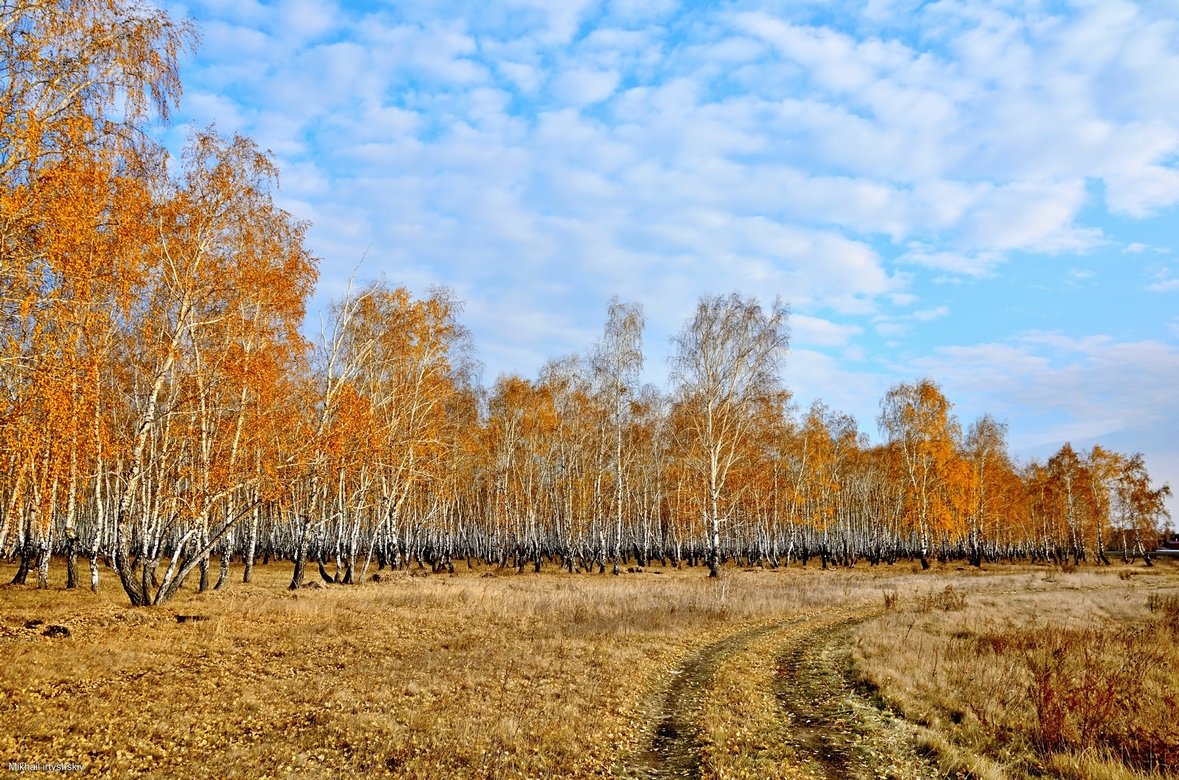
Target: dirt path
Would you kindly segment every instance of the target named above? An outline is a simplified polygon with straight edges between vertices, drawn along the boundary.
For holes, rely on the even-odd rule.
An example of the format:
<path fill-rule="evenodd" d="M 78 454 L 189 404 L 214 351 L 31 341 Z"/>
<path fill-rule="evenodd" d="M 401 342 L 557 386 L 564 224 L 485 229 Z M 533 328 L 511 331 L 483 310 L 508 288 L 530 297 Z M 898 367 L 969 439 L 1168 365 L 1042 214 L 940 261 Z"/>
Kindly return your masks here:
<path fill-rule="evenodd" d="M 660 720 L 651 745 L 631 774 L 632 777 L 660 780 L 667 778 L 687 778 L 695 780 L 701 777 L 700 737 L 701 729 L 698 716 L 705 696 L 711 687 L 717 670 L 724 661 L 747 646 L 750 642 L 780 629 L 789 623 L 778 623 L 752 628 L 724 637 L 706 646 L 687 659 L 676 673 L 664 697 Z"/>
<path fill-rule="evenodd" d="M 790 720 L 789 745 L 800 759 L 823 776 L 834 778 L 852 777 L 854 768 L 865 763 L 856 749 L 855 741 L 858 735 L 846 727 L 855 716 L 846 699 L 850 688 L 832 663 L 830 649 L 839 642 L 849 640 L 851 627 L 858 621 L 846 620 L 793 639 L 781 652 L 776 662 L 774 692 L 784 712 Z"/>
<path fill-rule="evenodd" d="M 854 627 L 872 613 L 841 610 L 748 629 L 712 642 L 687 659 L 665 692 L 660 719 L 650 746 L 627 776 L 641 778 L 699 778 L 717 773 L 702 762 L 705 727 L 700 714 L 720 669 L 752 645 L 750 652 L 765 653 L 765 664 L 773 666 L 766 685 L 772 687 L 780 726 L 773 729 L 771 752 L 781 758 L 775 765 L 777 776 L 842 780 L 846 778 L 892 778 L 896 780 L 919 780 L 940 776 L 928 759 L 917 752 L 908 726 L 864 695 L 849 680 L 852 674 L 849 645 Z"/>
<path fill-rule="evenodd" d="M 941 776 L 928 757 L 918 752 L 907 724 L 869 698 L 852 683 L 853 671 L 850 652 L 853 628 L 864 618 L 852 618 L 833 623 L 801 637 L 782 647 L 777 662 L 774 693 L 790 722 L 787 740 L 789 747 L 812 777 L 840 780 L 847 778 L 894 778 L 898 780 L 916 780 Z"/>

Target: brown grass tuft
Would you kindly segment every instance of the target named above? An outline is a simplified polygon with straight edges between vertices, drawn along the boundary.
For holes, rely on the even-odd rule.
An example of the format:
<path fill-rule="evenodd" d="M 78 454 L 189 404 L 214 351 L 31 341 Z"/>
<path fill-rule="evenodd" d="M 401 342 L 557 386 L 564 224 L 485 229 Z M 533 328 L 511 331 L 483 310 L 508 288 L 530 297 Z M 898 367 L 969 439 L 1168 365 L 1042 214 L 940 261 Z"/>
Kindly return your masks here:
<path fill-rule="evenodd" d="M 958 590 L 952 585 L 947 585 L 943 590 L 926 594 L 917 601 L 917 611 L 927 613 L 935 609 L 946 611 L 960 611 L 966 607 L 966 599 L 965 594 Z"/>

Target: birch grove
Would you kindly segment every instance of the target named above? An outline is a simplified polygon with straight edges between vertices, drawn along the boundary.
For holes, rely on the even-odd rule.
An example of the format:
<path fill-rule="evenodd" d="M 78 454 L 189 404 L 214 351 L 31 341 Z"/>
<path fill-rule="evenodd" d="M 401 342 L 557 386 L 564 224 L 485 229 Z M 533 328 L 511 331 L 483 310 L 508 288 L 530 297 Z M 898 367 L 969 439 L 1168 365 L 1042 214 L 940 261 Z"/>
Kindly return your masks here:
<path fill-rule="evenodd" d="M 788 307 L 735 293 L 701 297 L 674 342 L 667 390 L 641 384 L 643 313 L 638 303 L 610 302 L 601 341 L 582 354 L 553 358 L 535 378 L 508 374 L 483 387 L 458 300 L 446 289 L 417 293 L 382 282 L 361 285 L 330 305 L 318 341 L 301 333 L 318 268 L 304 241 L 308 227 L 275 204 L 278 168 L 249 138 L 194 131 L 182 159 L 171 161 L 146 130 L 170 112 L 180 92 L 178 58 L 197 38 L 192 27 L 130 0 L 0 3 L 3 102 L 0 113 L 0 554 L 19 563 L 13 581 L 48 587 L 55 559 L 65 563 L 67 587 L 78 587 L 78 558 L 89 562 L 91 588 L 113 575 L 133 605 L 163 604 L 184 588 L 230 588 L 231 565 L 242 561 L 248 582 L 256 562 L 290 561 L 292 589 L 303 585 L 309 564 L 323 582 L 349 586 L 387 568 L 450 571 L 465 565 L 600 573 L 653 566 L 702 566 L 714 578 L 726 566 L 835 565 L 1017 560 L 1108 565 L 1115 550 L 1126 560 L 1145 560 L 1169 526 L 1167 485 L 1153 482 L 1141 454 L 1065 445 L 1045 463 L 1019 462 L 1007 451 L 1007 424 L 985 415 L 963 430 L 950 400 L 931 377 L 897 384 L 882 398 L 876 445 L 854 418 L 817 402 L 801 415 L 790 398 Z"/>

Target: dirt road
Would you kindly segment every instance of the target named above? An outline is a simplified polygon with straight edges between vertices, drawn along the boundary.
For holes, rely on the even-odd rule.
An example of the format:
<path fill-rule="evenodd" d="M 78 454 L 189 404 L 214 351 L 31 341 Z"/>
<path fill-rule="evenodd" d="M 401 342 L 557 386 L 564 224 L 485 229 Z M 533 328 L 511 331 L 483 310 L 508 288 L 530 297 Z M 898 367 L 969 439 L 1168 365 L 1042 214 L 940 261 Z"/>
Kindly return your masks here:
<path fill-rule="evenodd" d="M 773 624 L 751 628 L 726 636 L 704 647 L 691 656 L 675 673 L 664 697 L 660 718 L 652 744 L 637 768 L 635 776 L 650 778 L 698 778 L 702 777 L 701 744 L 702 735 L 701 712 L 704 698 L 710 690 L 717 670 L 724 661 L 744 649 L 754 640 L 780 630 L 784 624 Z"/>
<path fill-rule="evenodd" d="M 834 609 L 773 624 L 754 627 L 720 638 L 697 651 L 680 666 L 665 690 L 658 724 L 650 746 L 627 775 L 642 778 L 776 777 L 791 778 L 893 778 L 903 780 L 940 777 L 930 761 L 918 753 L 906 725 L 855 687 L 848 648 L 854 626 L 875 613 L 869 609 Z M 725 718 L 737 721 L 723 729 L 704 716 L 710 697 L 717 696 L 717 679 L 730 666 L 741 671 L 742 680 L 752 692 L 769 687 L 772 697 L 750 696 L 736 708 L 725 708 Z M 725 744 L 728 733 L 744 734 L 744 743 Z M 756 747 L 756 760 L 747 754 L 750 743 Z"/>

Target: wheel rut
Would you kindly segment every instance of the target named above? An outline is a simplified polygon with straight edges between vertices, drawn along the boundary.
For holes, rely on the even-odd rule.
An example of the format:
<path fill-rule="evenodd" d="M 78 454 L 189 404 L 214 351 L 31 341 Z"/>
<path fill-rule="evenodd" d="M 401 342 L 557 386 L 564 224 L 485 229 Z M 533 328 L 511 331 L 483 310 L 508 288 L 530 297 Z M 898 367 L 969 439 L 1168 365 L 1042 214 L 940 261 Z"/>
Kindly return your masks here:
<path fill-rule="evenodd" d="M 707 645 L 688 658 L 676 672 L 664 696 L 659 722 L 650 746 L 630 776 L 655 780 L 682 778 L 696 780 L 702 776 L 700 710 L 720 665 L 729 657 L 742 650 L 753 641 L 797 621 L 787 621 L 747 629 L 724 637 Z"/>
<path fill-rule="evenodd" d="M 798 757 L 811 766 L 814 773 L 833 780 L 858 776 L 867 766 L 856 744 L 856 730 L 850 727 L 857 716 L 847 699 L 851 687 L 833 666 L 831 657 L 833 646 L 849 641 L 851 629 L 859 619 L 842 621 L 793 642 L 785 648 L 776 661 L 774 691 L 780 706 L 791 721 L 788 743 Z"/>
<path fill-rule="evenodd" d="M 894 780 L 923 780 L 942 776 L 928 756 L 919 753 L 907 724 L 859 690 L 853 681 L 854 672 L 850 652 L 853 629 L 872 614 L 862 613 L 817 624 L 805 634 L 796 636 L 779 648 L 773 681 L 774 694 L 790 726 L 785 731 L 785 745 L 807 777 L 841 780 L 855 778 L 890 778 Z"/>
<path fill-rule="evenodd" d="M 716 774 L 717 768 L 703 765 L 707 723 L 702 722 L 704 705 L 712 691 L 719 668 L 758 640 L 765 640 L 752 652 L 766 652 L 767 685 L 771 688 L 777 711 L 770 750 L 780 758 L 771 769 L 774 776 L 843 780 L 847 778 L 888 778 L 910 780 L 940 777 L 928 758 L 919 754 L 903 723 L 858 691 L 850 679 L 852 672 L 849 648 L 854 627 L 875 613 L 870 610 L 850 610 L 801 617 L 738 631 L 704 646 L 684 661 L 663 693 L 662 706 L 651 742 L 624 776 L 635 778 L 699 778 Z"/>

